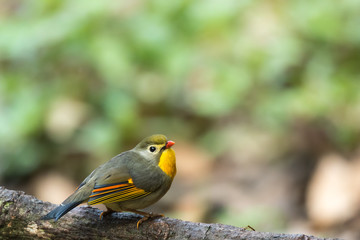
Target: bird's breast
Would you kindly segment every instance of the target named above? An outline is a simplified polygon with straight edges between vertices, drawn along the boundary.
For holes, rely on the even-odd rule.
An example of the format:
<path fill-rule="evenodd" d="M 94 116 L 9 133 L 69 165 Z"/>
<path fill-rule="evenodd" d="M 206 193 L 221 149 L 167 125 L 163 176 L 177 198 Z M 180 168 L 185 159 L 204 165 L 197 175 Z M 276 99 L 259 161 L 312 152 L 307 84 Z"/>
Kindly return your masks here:
<path fill-rule="evenodd" d="M 161 170 L 165 173 L 172 179 L 175 177 L 176 173 L 176 159 L 174 150 L 170 148 L 164 150 L 160 158 L 158 166 L 159 166 Z"/>

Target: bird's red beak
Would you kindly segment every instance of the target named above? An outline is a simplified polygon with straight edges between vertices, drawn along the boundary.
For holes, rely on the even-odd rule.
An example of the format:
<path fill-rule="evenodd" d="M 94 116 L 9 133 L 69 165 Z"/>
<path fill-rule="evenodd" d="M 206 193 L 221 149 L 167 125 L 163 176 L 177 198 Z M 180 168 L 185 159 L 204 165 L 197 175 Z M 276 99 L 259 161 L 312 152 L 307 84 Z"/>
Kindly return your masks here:
<path fill-rule="evenodd" d="M 166 149 L 167 149 L 173 146 L 175 143 L 176 142 L 170 140 L 168 141 L 167 141 L 166 145 Z"/>

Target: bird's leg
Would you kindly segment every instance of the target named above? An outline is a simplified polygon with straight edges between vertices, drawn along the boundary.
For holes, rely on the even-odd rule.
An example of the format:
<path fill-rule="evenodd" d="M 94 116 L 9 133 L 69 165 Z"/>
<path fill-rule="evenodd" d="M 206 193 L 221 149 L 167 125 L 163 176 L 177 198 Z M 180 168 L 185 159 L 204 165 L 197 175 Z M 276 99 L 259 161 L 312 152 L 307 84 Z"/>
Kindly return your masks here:
<path fill-rule="evenodd" d="M 105 216 L 112 214 L 111 213 L 116 212 L 114 211 L 113 210 L 106 207 L 106 211 L 103 211 L 100 215 L 99 217 L 101 221 Z"/>
<path fill-rule="evenodd" d="M 164 216 L 163 214 L 158 214 L 150 212 L 150 213 L 145 212 L 132 209 L 126 209 L 126 211 L 132 212 L 140 215 L 145 216 L 137 222 L 137 229 L 139 228 L 140 224 L 147 220 L 151 218 L 161 217 L 165 217 Z"/>

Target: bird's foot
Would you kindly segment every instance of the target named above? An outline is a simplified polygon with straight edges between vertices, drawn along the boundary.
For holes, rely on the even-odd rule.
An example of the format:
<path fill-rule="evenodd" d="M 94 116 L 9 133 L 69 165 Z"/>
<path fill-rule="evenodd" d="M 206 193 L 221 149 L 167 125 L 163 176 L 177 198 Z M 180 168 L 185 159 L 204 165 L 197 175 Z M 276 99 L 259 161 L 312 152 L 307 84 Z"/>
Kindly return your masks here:
<path fill-rule="evenodd" d="M 162 214 L 158 214 L 150 212 L 150 213 L 145 212 L 132 209 L 126 209 L 126 211 L 132 212 L 143 216 L 143 218 L 138 221 L 137 224 L 137 229 L 139 229 L 140 224 L 146 221 L 151 218 L 164 217 L 164 215 Z"/>
<path fill-rule="evenodd" d="M 146 213 L 148 214 L 146 215 L 141 214 L 144 216 L 144 217 L 137 222 L 137 229 L 139 229 L 140 224 L 146 221 L 151 218 L 164 217 L 164 215 L 162 214 Z"/>
<path fill-rule="evenodd" d="M 99 217 L 100 220 L 103 220 L 104 217 L 113 213 L 114 211 L 108 208 L 107 209 L 107 210 L 102 212 Z"/>

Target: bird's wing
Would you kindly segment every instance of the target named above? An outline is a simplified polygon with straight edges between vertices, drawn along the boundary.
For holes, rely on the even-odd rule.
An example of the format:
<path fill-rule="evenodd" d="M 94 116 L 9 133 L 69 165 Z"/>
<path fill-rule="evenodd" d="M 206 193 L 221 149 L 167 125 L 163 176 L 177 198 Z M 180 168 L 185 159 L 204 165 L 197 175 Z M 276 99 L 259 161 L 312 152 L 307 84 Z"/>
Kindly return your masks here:
<path fill-rule="evenodd" d="M 151 191 L 147 189 L 147 191 L 142 187 L 134 184 L 133 178 L 130 173 L 129 166 L 129 162 L 138 162 L 138 156 L 132 152 L 128 151 L 111 159 L 103 168 L 100 175 L 98 175 L 94 186 L 88 201 L 88 205 L 93 205 L 102 203 L 106 203 L 119 202 L 123 201 L 136 199 L 144 197 L 151 193 Z M 130 169 L 133 169 L 132 165 Z"/>
<path fill-rule="evenodd" d="M 126 181 L 121 182 L 99 185 L 95 185 L 95 186 L 89 198 L 88 204 L 93 205 L 103 203 L 110 203 L 136 199 L 144 197 L 151 193 L 144 190 L 135 186 L 131 178 Z"/>

